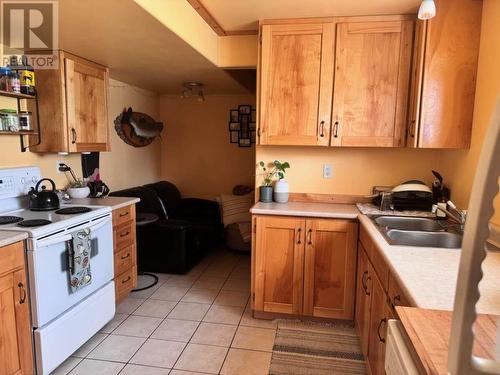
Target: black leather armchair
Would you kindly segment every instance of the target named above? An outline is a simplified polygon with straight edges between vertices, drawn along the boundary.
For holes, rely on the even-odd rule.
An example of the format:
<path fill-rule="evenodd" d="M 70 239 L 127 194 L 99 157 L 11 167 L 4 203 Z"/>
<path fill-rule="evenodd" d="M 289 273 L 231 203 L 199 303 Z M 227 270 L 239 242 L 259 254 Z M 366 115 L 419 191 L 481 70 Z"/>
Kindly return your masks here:
<path fill-rule="evenodd" d="M 222 226 L 219 208 L 216 202 L 200 199 L 182 199 L 179 190 L 171 183 L 164 181 L 157 183 L 114 192 L 109 195 L 118 196 L 137 197 L 142 200 L 137 205 L 137 213 L 153 213 L 159 216 L 158 222 L 137 227 L 138 253 L 138 267 L 140 271 L 175 273 L 185 273 L 193 266 L 221 239 Z"/>

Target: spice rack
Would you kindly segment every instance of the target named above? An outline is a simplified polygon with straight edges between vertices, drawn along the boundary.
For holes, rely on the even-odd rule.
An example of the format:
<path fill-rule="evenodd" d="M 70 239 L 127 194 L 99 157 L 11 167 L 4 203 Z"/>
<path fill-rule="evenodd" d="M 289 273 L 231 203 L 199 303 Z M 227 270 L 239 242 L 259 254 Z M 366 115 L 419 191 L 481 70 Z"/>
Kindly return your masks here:
<path fill-rule="evenodd" d="M 16 93 L 8 91 L 0 90 L 0 96 L 13 98 L 17 99 L 17 112 L 19 113 L 21 110 L 21 100 L 35 100 L 36 120 L 36 130 L 6 131 L 0 131 L 0 135 L 17 135 L 20 137 L 20 141 L 21 151 L 24 152 L 31 146 L 35 146 L 41 144 L 41 136 L 39 118 L 38 95 L 35 89 L 35 95 L 29 95 L 20 93 Z M 37 142 L 32 144 L 26 144 L 24 137 L 31 135 L 37 135 Z"/>

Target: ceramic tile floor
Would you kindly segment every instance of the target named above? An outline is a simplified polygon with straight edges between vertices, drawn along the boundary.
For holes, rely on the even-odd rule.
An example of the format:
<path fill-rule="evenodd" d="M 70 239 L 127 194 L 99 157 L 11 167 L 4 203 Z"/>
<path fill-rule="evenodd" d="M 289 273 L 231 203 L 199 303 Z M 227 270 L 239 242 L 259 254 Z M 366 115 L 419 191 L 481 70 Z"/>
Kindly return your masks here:
<path fill-rule="evenodd" d="M 186 275 L 159 274 L 159 282 L 155 287 L 139 292 L 134 292 L 118 306 L 114 319 L 85 344 L 55 371 L 54 375 L 66 374 L 77 375 L 83 374 L 102 375 L 184 375 L 207 374 L 242 375 L 266 375 L 268 371 L 276 329 L 275 322 L 253 319 L 249 305 L 250 287 L 250 257 L 221 249 L 202 261 Z"/>

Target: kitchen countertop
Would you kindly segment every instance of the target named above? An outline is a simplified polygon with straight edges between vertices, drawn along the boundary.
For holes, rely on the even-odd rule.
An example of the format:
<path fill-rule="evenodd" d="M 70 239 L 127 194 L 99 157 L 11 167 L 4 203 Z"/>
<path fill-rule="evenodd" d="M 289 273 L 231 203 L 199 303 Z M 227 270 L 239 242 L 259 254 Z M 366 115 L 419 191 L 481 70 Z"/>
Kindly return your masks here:
<path fill-rule="evenodd" d="M 407 295 L 417 307 L 441 310 L 453 310 L 456 282 L 460 257 L 460 249 L 453 249 L 403 246 L 393 246 L 388 243 L 368 216 L 361 214 L 354 205 L 307 203 L 290 202 L 286 204 L 258 202 L 251 210 L 252 214 L 278 215 L 312 217 L 358 219 L 386 260 L 393 275 L 398 278 Z M 500 294 L 497 289 L 500 284 L 500 252 L 489 252 L 483 264 L 484 277 L 480 284 L 481 297 L 477 305 L 478 312 L 486 314 L 500 314 Z"/>
<path fill-rule="evenodd" d="M 270 215 L 295 216 L 330 218 L 353 219 L 357 219 L 359 212 L 355 205 L 322 203 L 313 203 L 291 202 L 283 204 L 284 203 L 267 203 L 257 202 L 251 209 L 251 214 Z"/>
<path fill-rule="evenodd" d="M 69 203 L 75 205 L 84 205 L 105 206 L 109 206 L 114 210 L 134 204 L 140 202 L 140 198 L 130 197 L 121 197 L 110 196 L 103 198 L 83 198 L 79 199 L 75 198 Z"/>
<path fill-rule="evenodd" d="M 0 247 L 3 247 L 11 244 L 17 242 L 25 240 L 28 236 L 27 233 L 21 232 L 5 231 L 1 231 L 0 229 Z"/>

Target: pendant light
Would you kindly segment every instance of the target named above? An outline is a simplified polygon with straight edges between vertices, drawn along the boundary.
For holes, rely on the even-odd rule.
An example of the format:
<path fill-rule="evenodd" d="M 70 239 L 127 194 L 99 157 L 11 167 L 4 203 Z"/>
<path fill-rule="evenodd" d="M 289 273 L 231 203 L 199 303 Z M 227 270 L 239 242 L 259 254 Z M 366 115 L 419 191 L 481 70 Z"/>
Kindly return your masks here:
<path fill-rule="evenodd" d="M 418 18 L 422 20 L 426 20 L 435 17 L 436 13 L 436 7 L 434 1 L 435 0 L 423 0 L 420 6 L 418 13 Z"/>

